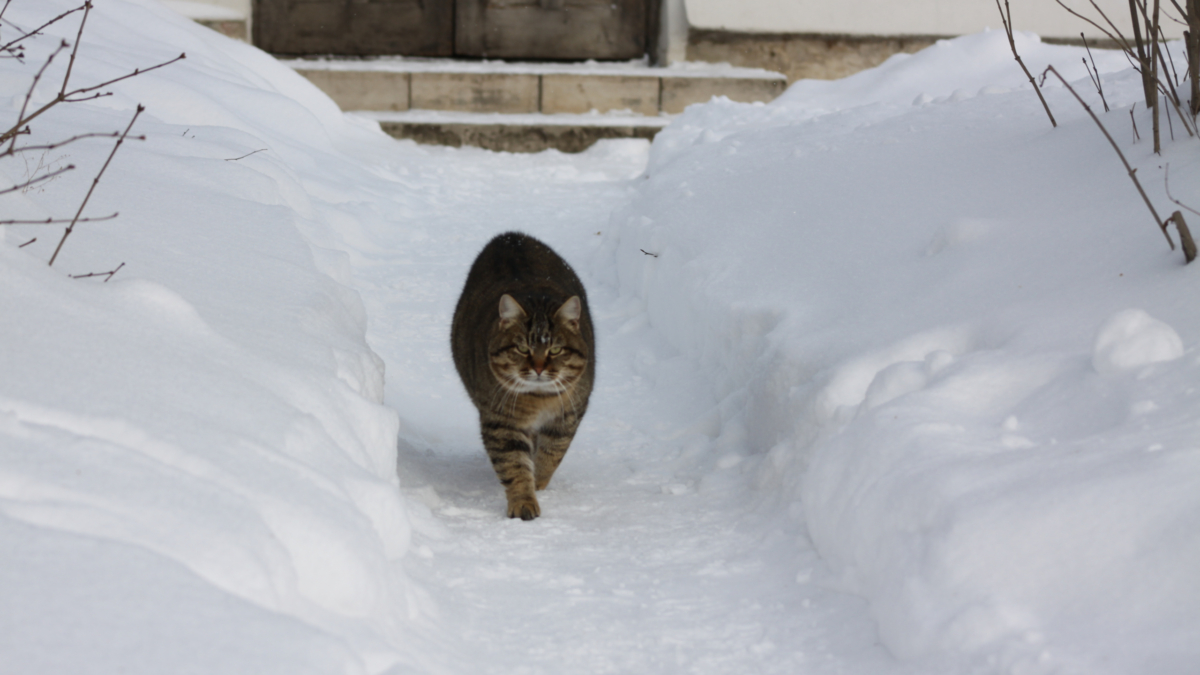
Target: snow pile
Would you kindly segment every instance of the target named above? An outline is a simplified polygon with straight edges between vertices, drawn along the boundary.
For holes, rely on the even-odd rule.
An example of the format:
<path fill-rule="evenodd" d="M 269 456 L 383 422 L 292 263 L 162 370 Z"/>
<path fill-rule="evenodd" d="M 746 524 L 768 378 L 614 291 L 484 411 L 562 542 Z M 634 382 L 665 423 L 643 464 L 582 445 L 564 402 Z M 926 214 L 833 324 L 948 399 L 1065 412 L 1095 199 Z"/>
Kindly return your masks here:
<path fill-rule="evenodd" d="M 1182 339 L 1171 326 L 1150 316 L 1141 310 L 1131 309 L 1116 313 L 1101 326 L 1096 336 L 1092 364 L 1097 372 L 1107 375 L 1113 375 L 1139 367 L 1180 358 L 1184 355 Z"/>
<path fill-rule="evenodd" d="M 1003 32 L 991 32 L 949 41 L 839 82 L 799 82 L 775 104 L 751 106 L 719 101 L 691 108 L 655 140 L 647 177 L 632 204 L 618 211 L 593 271 L 645 305 L 651 325 L 709 375 L 720 438 L 737 439 L 757 452 L 758 512 L 799 517 L 843 587 L 868 598 L 884 644 L 895 654 L 932 672 L 1190 673 L 1200 653 L 1200 401 L 1200 316 L 1194 306 L 1200 269 L 1168 249 L 1110 147 L 1064 88 L 1046 88 L 1060 128 L 1052 128 L 1012 58 Z M 1105 116 L 1162 212 L 1170 212 L 1161 177 L 1168 161 L 1177 198 L 1200 205 L 1200 162 L 1195 139 L 1179 138 L 1155 158 L 1147 141 L 1133 143 L 1127 126 L 1140 84 L 1121 56 L 1097 54 L 1112 112 Z M 1052 61 L 1085 96 L 1098 99 L 1079 62 L 1084 50 L 1045 46 L 1023 35 L 1021 53 L 1034 71 Z M 1151 126 L 1139 104 L 1136 124 Z"/>
<path fill-rule="evenodd" d="M 52 270 L 45 265 L 59 231 L 22 225 L 0 234 L 0 672 L 143 673 L 631 672 L 1066 673 L 1189 673 L 1200 654 L 1200 373 L 1197 268 L 1168 249 L 1112 151 L 1065 90 L 1046 88 L 1060 127 L 1052 130 L 998 31 L 960 38 L 838 82 L 799 82 L 773 105 L 694 105 L 653 142 L 607 142 L 582 155 L 513 156 L 394 143 L 262 53 L 196 26 L 151 0 L 104 0 L 91 15 L 73 81 L 86 85 L 188 53 L 187 60 L 119 83 L 112 96 L 60 107 L 36 122 L 29 143 L 124 127 L 138 102 L 148 107 L 97 189 L 85 215 L 121 217 L 79 226 Z M 509 522 L 446 346 L 450 314 L 471 258 L 495 232 L 520 228 L 551 243 L 583 275 L 598 327 L 599 377 L 588 416 L 534 523 Z M 1177 198 L 1200 205 L 1197 140 L 1168 141 L 1161 159 L 1125 128 L 1141 86 L 1122 56 L 1096 52 L 1112 112 L 1104 117 L 1163 213 L 1173 210 L 1160 186 L 1168 162 Z M 80 169 L 25 192 L 0 195 L 9 217 L 69 216 L 110 148 L 111 139 L 87 139 L 29 161 Z M 0 60 L 6 110 L 18 109 L 35 66 L 78 25 L 69 19 L 34 44 L 25 63 Z M 1054 64 L 1090 98 L 1079 49 L 1049 46 L 1021 34 L 1018 45 L 1033 71 Z M 3 18 L 29 28 L 73 5 L 66 0 L 13 4 Z M 55 95 L 61 60 L 35 91 L 35 103 Z M 15 183 L 32 168 L 8 159 L 0 168 Z M 114 269 L 112 281 L 64 276 Z"/>
<path fill-rule="evenodd" d="M 7 673 L 280 673 L 379 672 L 404 661 L 401 625 L 420 609 L 397 562 L 409 548 L 410 526 L 394 474 L 397 415 L 383 406 L 383 364 L 365 343 L 366 315 L 357 293 L 347 287 L 345 256 L 312 245 L 335 237 L 315 192 L 333 201 L 364 177 L 361 168 L 334 150 L 335 143 L 375 141 L 383 136 L 351 127 L 326 97 L 262 53 L 196 26 L 152 1 L 105 0 L 91 13 L 72 79 L 74 87 L 92 84 L 187 53 L 186 60 L 114 85 L 113 96 L 57 107 L 34 122 L 23 144 L 41 144 L 84 132 L 122 129 L 140 102 L 148 107 L 133 130 L 147 139 L 122 145 L 84 215 L 121 214 L 116 220 L 80 224 L 52 269 L 46 266 L 61 227 L 0 227 L 0 552 L 0 671 Z M 91 139 L 2 163 L 6 178 L 17 183 L 37 161 L 79 169 L 26 191 L 2 196 L 6 214 L 29 218 L 70 217 L 112 146 L 112 139 Z M 61 38 L 74 41 L 78 13 L 30 42 L 25 62 L 0 60 L 8 118 L 15 116 L 34 74 Z M 4 34 L 15 37 L 14 25 L 28 30 L 78 3 L 65 0 L 16 1 L 5 12 Z M 63 53 L 46 73 L 34 94 L 33 106 L 56 95 L 67 59 Z M 109 282 L 64 276 L 109 270 L 126 263 Z"/>

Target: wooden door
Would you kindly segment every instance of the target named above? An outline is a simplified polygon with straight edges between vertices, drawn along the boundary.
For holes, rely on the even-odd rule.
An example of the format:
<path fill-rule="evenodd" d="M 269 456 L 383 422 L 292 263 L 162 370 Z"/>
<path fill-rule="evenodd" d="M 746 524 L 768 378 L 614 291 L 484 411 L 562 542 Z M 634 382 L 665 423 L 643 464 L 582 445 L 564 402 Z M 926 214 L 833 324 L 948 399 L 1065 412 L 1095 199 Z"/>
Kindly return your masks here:
<path fill-rule="evenodd" d="M 456 0 L 455 50 L 458 55 L 489 58 L 577 60 L 582 59 L 636 59 L 647 53 L 648 16 L 646 0 Z"/>
<path fill-rule="evenodd" d="M 295 55 L 330 54 L 363 56 L 378 55 L 454 56 L 454 0 L 254 0 L 253 39 L 256 46 L 271 53 Z"/>

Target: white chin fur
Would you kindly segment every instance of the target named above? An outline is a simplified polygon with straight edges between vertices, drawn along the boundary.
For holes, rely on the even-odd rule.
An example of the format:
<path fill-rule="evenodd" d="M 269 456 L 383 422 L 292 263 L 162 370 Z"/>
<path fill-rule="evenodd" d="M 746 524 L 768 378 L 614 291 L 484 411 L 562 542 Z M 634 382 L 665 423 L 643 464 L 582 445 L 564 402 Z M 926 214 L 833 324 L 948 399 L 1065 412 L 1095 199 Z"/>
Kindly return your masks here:
<path fill-rule="evenodd" d="M 518 378 L 509 388 L 516 393 L 555 393 L 557 390 L 552 380 L 535 380 L 522 378 Z"/>

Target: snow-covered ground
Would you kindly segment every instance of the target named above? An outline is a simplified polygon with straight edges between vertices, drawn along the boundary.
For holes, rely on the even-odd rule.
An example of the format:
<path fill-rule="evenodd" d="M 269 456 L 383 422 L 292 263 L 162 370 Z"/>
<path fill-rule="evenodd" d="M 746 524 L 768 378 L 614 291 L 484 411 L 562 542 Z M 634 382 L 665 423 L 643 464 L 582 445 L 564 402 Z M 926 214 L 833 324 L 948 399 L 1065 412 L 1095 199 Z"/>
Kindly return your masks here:
<path fill-rule="evenodd" d="M 1046 88 L 1060 127 L 1052 129 L 998 32 L 963 37 L 838 82 L 799 82 L 770 106 L 716 102 L 690 108 L 653 142 L 605 142 L 582 154 L 509 155 L 388 140 L 369 121 L 346 116 L 304 80 L 256 50 L 199 28 L 151 0 L 101 0 L 90 18 L 72 82 L 84 86 L 188 52 L 186 60 L 118 84 L 112 97 L 59 107 L 35 124 L 29 143 L 124 127 L 138 102 L 148 107 L 96 190 L 87 213 L 120 218 L 78 226 L 53 269 L 45 265 L 61 230 L 21 225 L 0 234 L 0 673 L 922 673 L 1191 673 L 1200 657 L 1200 277 L 1167 247 L 1111 148 L 1063 88 Z M 598 382 L 591 409 L 534 522 L 510 521 L 448 353 L 449 318 L 469 262 L 491 235 L 513 228 L 541 237 L 571 261 L 587 285 L 598 328 Z M 1172 211 L 1161 181 L 1168 162 L 1174 197 L 1200 207 L 1200 141 L 1178 136 L 1153 156 L 1142 104 L 1133 112 L 1144 140 L 1133 142 L 1129 111 L 1141 86 L 1122 56 L 1096 53 L 1112 113 L 1103 115 L 1162 214 Z M 79 169 L 29 191 L 0 195 L 6 218 L 69 217 L 112 145 L 90 138 L 40 158 Z M 15 116 L 32 76 L 58 38 L 75 38 L 71 19 L 33 44 L 26 62 L 0 61 L 5 109 Z M 1033 70 L 1052 62 L 1092 100 L 1079 51 L 1020 36 L 1018 46 Z M 29 28 L 72 6 L 64 0 L 16 1 L 3 18 Z M 43 102 L 56 94 L 63 61 L 56 61 L 34 95 Z M 16 183 L 37 163 L 0 160 L 2 175 Z M 111 281 L 67 278 L 125 262 Z"/>

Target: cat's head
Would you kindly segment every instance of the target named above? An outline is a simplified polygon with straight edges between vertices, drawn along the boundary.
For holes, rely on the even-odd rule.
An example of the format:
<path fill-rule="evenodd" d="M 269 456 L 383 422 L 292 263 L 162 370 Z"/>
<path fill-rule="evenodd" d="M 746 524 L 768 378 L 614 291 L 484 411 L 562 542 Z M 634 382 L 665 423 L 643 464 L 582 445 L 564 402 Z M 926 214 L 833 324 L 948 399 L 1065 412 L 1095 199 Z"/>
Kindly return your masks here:
<path fill-rule="evenodd" d="M 506 294 L 500 297 L 496 331 L 490 345 L 490 365 L 493 373 L 504 387 L 514 393 L 559 393 L 572 387 L 585 371 L 589 357 L 587 345 L 581 333 L 580 323 L 584 306 L 579 296 L 572 296 L 560 305 L 531 303 L 528 311 L 511 296 Z"/>

